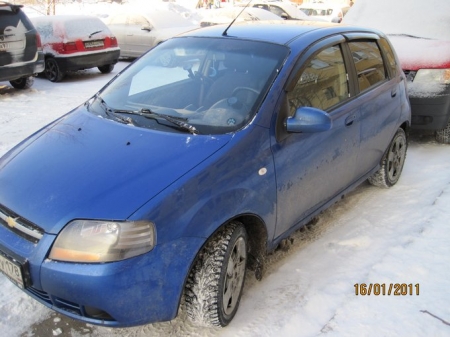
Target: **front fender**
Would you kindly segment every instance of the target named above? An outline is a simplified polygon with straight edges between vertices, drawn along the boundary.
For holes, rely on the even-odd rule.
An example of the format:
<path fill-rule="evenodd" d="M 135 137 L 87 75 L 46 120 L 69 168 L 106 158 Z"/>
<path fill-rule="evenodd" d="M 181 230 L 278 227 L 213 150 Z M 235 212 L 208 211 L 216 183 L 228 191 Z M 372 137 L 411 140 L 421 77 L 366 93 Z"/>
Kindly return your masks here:
<path fill-rule="evenodd" d="M 253 214 L 259 217 L 266 225 L 269 239 L 273 238 L 276 221 L 276 184 L 274 164 L 267 129 L 257 127 L 253 130 L 249 130 L 242 135 L 238 134 L 226 145 L 205 161 L 175 182 L 133 215 L 131 220 L 142 219 L 147 219 L 154 222 L 156 227 L 158 244 L 168 242 L 183 237 L 194 237 L 209 238 L 221 225 L 238 216 L 245 214 Z"/>

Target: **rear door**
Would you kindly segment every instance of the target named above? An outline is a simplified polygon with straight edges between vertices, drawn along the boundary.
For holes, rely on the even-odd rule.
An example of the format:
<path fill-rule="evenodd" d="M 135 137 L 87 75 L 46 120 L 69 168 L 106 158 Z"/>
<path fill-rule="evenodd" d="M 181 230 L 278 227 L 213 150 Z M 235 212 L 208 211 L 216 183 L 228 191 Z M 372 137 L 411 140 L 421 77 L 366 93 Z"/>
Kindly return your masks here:
<path fill-rule="evenodd" d="M 396 130 L 398 118 L 401 114 L 399 110 L 401 106 L 400 102 L 402 93 L 399 86 L 400 77 L 392 73 L 396 67 L 391 67 L 390 62 L 395 61 L 395 57 L 384 52 L 379 46 L 384 41 L 374 34 L 365 38 L 353 36 L 347 44 L 349 55 L 353 60 L 353 66 L 348 70 L 355 83 L 354 104 L 358 104 L 361 134 L 360 152 L 356 169 L 356 176 L 363 176 L 375 168 L 380 161 L 390 142 Z"/>

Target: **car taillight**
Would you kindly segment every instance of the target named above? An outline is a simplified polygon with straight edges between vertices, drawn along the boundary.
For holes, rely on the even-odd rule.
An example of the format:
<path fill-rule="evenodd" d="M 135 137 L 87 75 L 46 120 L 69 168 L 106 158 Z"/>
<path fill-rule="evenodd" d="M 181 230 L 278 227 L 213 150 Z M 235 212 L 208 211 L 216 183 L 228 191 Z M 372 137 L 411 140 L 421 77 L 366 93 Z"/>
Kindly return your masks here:
<path fill-rule="evenodd" d="M 113 47 L 117 47 L 118 45 L 118 43 L 116 37 L 112 36 L 114 37 L 110 37 L 110 46 Z"/>
<path fill-rule="evenodd" d="M 75 42 L 70 42 L 68 43 L 63 43 L 63 51 L 67 53 L 68 53 L 72 52 L 77 51 L 77 47 Z"/>
<path fill-rule="evenodd" d="M 53 50 L 59 54 L 67 54 L 72 53 L 78 51 L 78 50 L 77 46 L 75 42 L 69 42 L 67 43 L 57 43 L 51 44 Z"/>

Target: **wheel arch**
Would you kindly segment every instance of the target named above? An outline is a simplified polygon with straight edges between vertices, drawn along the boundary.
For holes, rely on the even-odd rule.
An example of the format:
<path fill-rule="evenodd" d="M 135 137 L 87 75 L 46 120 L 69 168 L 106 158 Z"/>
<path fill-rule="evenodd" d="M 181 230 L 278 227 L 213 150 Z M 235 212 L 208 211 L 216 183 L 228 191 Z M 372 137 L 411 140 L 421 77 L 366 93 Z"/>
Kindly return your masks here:
<path fill-rule="evenodd" d="M 192 260 L 188 269 L 188 273 L 185 276 L 183 284 L 183 288 L 185 290 L 189 275 L 193 269 L 200 255 L 209 241 L 211 241 L 217 233 L 230 223 L 235 222 L 241 223 L 244 227 L 247 233 L 249 257 L 247 263 L 247 269 L 255 272 L 255 276 L 257 271 L 262 265 L 267 249 L 268 232 L 264 222 L 260 217 L 254 214 L 241 214 L 226 221 L 221 225 L 207 238 L 205 240 L 203 244 L 199 249 Z M 184 301 L 184 290 L 180 295 L 179 304 L 178 309 Z"/>

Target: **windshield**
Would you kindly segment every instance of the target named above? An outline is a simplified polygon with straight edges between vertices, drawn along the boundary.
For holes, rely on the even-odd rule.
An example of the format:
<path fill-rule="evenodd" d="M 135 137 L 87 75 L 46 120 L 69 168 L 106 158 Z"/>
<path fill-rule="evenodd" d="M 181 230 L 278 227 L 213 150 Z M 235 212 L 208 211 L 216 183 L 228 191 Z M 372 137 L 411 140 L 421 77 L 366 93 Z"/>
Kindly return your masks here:
<path fill-rule="evenodd" d="M 287 48 L 283 46 L 251 41 L 236 40 L 225 38 L 201 38 L 183 37 L 169 40 L 153 49 L 134 63 L 98 95 L 90 107 L 90 111 L 118 122 L 131 124 L 135 126 L 174 132 L 193 132 L 203 134 L 215 134 L 235 131 L 247 124 L 255 114 L 265 95 L 276 76 L 288 52 Z"/>

